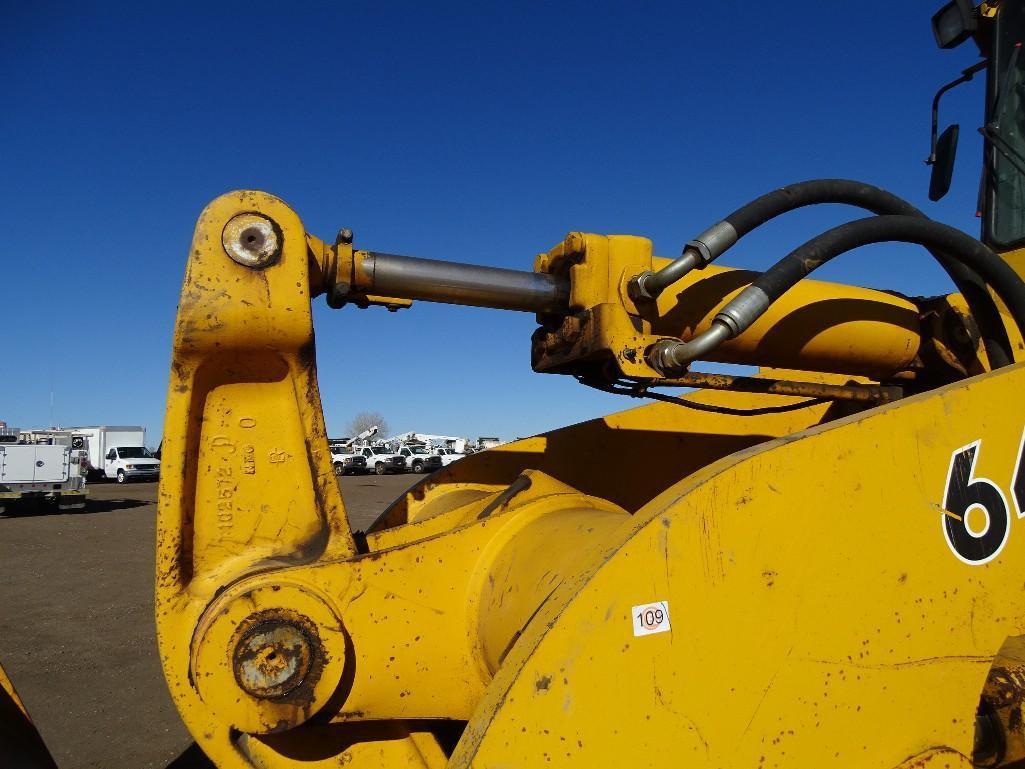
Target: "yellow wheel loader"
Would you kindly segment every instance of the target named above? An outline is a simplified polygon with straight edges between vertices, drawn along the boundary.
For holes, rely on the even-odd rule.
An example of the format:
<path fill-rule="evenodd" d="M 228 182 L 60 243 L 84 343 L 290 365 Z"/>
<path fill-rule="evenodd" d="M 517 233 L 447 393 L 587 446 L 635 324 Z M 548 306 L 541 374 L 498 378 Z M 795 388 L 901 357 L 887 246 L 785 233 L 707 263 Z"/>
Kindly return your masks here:
<path fill-rule="evenodd" d="M 210 202 L 197 223 L 178 309 L 163 444 L 156 560 L 156 617 L 161 660 L 174 702 L 201 749 L 222 769 L 642 767 L 1003 767 L 1025 761 L 1025 247 L 1025 3 L 953 1 L 933 17 L 934 32 L 942 48 L 974 40 L 985 58 L 954 84 L 986 69 L 981 241 L 932 220 L 901 198 L 865 183 L 835 179 L 806 181 L 767 193 L 694 236 L 675 259 L 657 257 L 644 237 L 573 232 L 521 272 L 357 249 L 348 229 L 328 243 L 307 232 L 295 210 L 265 192 L 235 191 Z M 475 454 L 422 479 L 364 532 L 351 530 L 331 464 L 317 382 L 311 300 L 323 295 L 330 306 L 405 308 L 420 300 L 535 313 L 538 327 L 530 342 L 531 365 L 646 404 Z M 810 274 L 833 258 L 858 259 L 860 246 L 882 242 L 918 243 L 949 273 L 957 292 L 927 299 L 818 281 Z M 799 207 L 839 203 L 857 209 L 847 224 L 816 235 L 759 273 L 729 269 L 718 258 L 752 230 Z M 957 127 L 938 133 L 934 119 L 932 198 L 949 187 Z M 754 376 L 711 375 L 694 369 L 700 360 L 759 366 Z"/>

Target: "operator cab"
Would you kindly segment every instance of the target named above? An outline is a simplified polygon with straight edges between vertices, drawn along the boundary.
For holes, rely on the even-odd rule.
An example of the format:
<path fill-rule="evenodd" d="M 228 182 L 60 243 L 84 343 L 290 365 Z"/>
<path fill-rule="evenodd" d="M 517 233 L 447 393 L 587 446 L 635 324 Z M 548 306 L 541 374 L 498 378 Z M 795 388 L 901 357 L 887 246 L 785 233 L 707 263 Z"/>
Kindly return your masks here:
<path fill-rule="evenodd" d="M 934 100 L 931 151 L 926 163 L 931 166 L 930 199 L 939 201 L 949 189 L 960 126 L 953 124 L 937 136 L 939 100 L 948 90 L 972 79 L 975 73 L 986 70 L 985 122 L 978 130 L 984 140 L 984 159 L 978 211 L 983 223 L 983 241 L 1002 252 L 1017 249 L 1025 245 L 1025 87 L 1025 3 L 1018 2 L 984 3 L 975 8 L 969 0 L 953 0 L 933 16 L 933 31 L 938 45 L 945 49 L 957 47 L 970 38 L 976 43 L 983 60 L 963 71 L 962 76 L 940 88 Z"/>

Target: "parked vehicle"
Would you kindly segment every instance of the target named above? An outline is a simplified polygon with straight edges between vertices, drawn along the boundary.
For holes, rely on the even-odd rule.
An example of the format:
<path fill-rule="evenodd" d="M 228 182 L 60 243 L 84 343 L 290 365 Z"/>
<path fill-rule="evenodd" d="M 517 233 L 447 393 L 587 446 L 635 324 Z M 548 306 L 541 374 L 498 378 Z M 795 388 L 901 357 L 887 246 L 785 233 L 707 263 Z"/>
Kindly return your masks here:
<path fill-rule="evenodd" d="M 138 426 L 85 426 L 67 429 L 72 432 L 85 437 L 88 454 L 88 469 L 90 477 L 107 477 L 122 483 L 132 480 L 154 480 L 159 476 L 160 460 L 145 448 L 145 428 Z"/>
<path fill-rule="evenodd" d="M 406 472 L 406 459 L 386 445 L 368 445 L 361 446 L 358 451 L 365 459 L 368 470 L 373 470 L 376 474 L 381 475 L 388 473 L 401 473 Z"/>
<path fill-rule="evenodd" d="M 85 451 L 72 447 L 70 438 L 52 438 L 39 442 L 21 442 L 21 436 L 17 430 L 6 429 L 0 439 L 0 511 L 14 504 L 31 501 L 42 501 L 54 504 L 61 510 L 79 509 L 84 507 L 87 493 L 85 479 Z"/>
<path fill-rule="evenodd" d="M 435 447 L 433 451 L 440 458 L 442 466 L 447 466 L 460 459 L 464 458 L 466 455 L 450 448 L 444 447 Z"/>
<path fill-rule="evenodd" d="M 159 477 L 160 461 L 153 456 L 144 446 L 112 446 L 104 456 L 104 475 L 109 478 L 113 478 L 119 483 L 125 483 L 132 480 L 155 480 Z"/>
<path fill-rule="evenodd" d="M 459 453 L 464 452 L 470 441 L 465 437 L 430 434 L 411 432 L 407 432 L 390 437 L 386 442 L 394 444 L 415 443 L 423 444 L 431 448 L 436 447 L 442 447 L 454 450 Z"/>
<path fill-rule="evenodd" d="M 397 453 L 403 457 L 406 471 L 418 473 L 429 473 L 441 468 L 443 464 L 441 457 L 437 454 L 433 454 L 425 444 L 404 444 L 399 446 Z"/>
<path fill-rule="evenodd" d="M 366 458 L 347 444 L 329 442 L 329 447 L 331 452 L 333 468 L 336 475 L 362 474 L 368 472 Z"/>
<path fill-rule="evenodd" d="M 365 443 L 378 433 L 378 426 L 373 426 L 355 436 L 345 438 L 327 439 L 332 456 L 332 463 L 336 475 L 359 474 L 370 472 L 372 465 L 368 465 L 367 459 L 360 450 L 361 444 Z"/>

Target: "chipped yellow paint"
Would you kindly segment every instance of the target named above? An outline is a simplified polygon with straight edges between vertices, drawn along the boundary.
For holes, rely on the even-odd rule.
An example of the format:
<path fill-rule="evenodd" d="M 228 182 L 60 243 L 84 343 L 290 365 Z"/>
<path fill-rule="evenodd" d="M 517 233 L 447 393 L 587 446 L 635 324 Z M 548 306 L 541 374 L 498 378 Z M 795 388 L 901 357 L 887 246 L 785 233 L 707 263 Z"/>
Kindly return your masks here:
<path fill-rule="evenodd" d="M 234 192 L 218 198 L 205 209 L 197 223 L 178 311 L 164 434 L 158 517 L 156 612 L 158 641 L 171 693 L 187 725 L 202 742 L 230 741 L 228 723 L 215 717 L 201 702 L 190 669 L 192 635 L 210 601 L 224 586 L 245 573 L 262 570 L 275 561 L 299 562 L 354 554 L 355 550 L 330 462 L 315 373 L 310 295 L 309 257 L 304 229 L 296 214 L 278 199 L 260 192 Z M 270 218 L 281 233 L 281 257 L 264 269 L 249 269 L 229 259 L 220 239 L 226 223 L 238 213 L 260 213 Z M 224 766 L 248 766 L 231 747 Z"/>
<path fill-rule="evenodd" d="M 977 474 L 1008 487 L 1025 425 L 1025 412 L 1015 394 L 1025 385 L 1025 366 L 1020 365 L 807 431 L 798 438 L 773 441 L 715 462 L 662 493 L 637 512 L 625 543 L 592 570 L 563 585 L 538 615 L 499 671 L 450 763 L 450 767 L 541 766 L 751 767 L 756 766 L 895 766 L 938 749 L 957 766 L 972 752 L 976 710 L 990 665 L 1007 638 L 1024 634 L 1022 565 L 1025 555 L 1025 521 L 1012 520 L 1009 541 L 998 557 L 983 566 L 969 566 L 956 558 L 943 539 L 940 507 L 952 450 L 982 438 Z M 657 600 L 669 601 L 672 632 L 638 638 L 631 635 L 631 606 Z M 935 755 L 922 765 L 946 765 Z"/>

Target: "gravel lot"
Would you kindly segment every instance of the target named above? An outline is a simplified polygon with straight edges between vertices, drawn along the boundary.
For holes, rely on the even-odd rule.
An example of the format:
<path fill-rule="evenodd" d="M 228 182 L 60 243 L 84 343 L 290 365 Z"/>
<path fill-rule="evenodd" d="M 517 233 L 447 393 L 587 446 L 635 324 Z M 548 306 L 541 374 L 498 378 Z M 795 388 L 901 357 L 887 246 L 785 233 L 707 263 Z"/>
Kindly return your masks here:
<path fill-rule="evenodd" d="M 0 662 L 12 679 L 61 769 L 128 767 L 171 769 L 194 769 L 211 766 L 192 743 L 167 692 L 157 654 L 153 616 L 155 517 L 156 483 L 120 485 L 103 483 L 90 485 L 90 500 L 84 512 L 0 516 Z M 423 476 L 412 475 L 343 477 L 340 482 L 353 528 L 365 528 L 392 501 Z"/>

